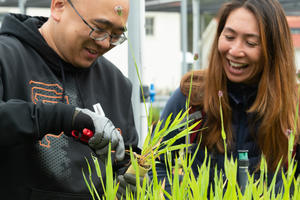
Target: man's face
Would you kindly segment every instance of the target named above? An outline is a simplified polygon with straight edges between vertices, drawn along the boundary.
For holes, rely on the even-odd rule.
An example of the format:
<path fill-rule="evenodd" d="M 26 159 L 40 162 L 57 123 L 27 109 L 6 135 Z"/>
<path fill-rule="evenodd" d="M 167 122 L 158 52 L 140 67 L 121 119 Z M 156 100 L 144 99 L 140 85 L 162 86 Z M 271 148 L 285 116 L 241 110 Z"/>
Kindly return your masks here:
<path fill-rule="evenodd" d="M 53 35 L 54 47 L 56 51 L 65 61 L 70 63 L 76 67 L 87 68 L 99 57 L 114 47 L 115 46 L 110 44 L 110 37 L 108 37 L 102 41 L 96 41 L 89 37 L 91 30 L 88 25 L 86 25 L 67 0 L 65 0 L 65 5 L 61 7 L 60 20 L 56 21 L 54 26 Z M 105 30 L 109 35 L 118 35 L 122 34 L 128 17 L 129 5 L 128 0 L 71 0 L 75 8 L 78 12 L 91 27 Z M 121 14 L 116 11 L 118 7 L 123 9 Z"/>

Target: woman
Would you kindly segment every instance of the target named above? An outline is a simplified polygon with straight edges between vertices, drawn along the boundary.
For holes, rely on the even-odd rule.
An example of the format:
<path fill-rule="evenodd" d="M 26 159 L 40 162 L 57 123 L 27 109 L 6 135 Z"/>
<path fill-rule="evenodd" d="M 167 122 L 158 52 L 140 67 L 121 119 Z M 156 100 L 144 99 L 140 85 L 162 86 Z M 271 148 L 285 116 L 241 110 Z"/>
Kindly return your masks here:
<path fill-rule="evenodd" d="M 221 98 L 228 155 L 232 155 L 236 159 L 238 150 L 247 150 L 250 164 L 249 169 L 250 173 L 258 174 L 261 156 L 263 152 L 270 172 L 274 172 L 281 158 L 283 167 L 286 162 L 288 153 L 288 130 L 294 130 L 296 107 L 298 100 L 297 96 L 296 73 L 294 58 L 294 50 L 289 29 L 283 9 L 277 0 L 234 0 L 223 5 L 219 13 L 217 31 L 212 48 L 208 69 L 186 74 L 182 79 L 180 89 L 176 90 L 168 102 L 161 117 L 164 121 L 171 112 L 175 116 L 181 109 L 185 109 L 185 103 L 189 94 L 190 81 L 193 76 L 193 84 L 191 98 L 191 106 L 205 113 L 204 124 L 205 130 L 201 131 L 196 141 L 201 142 L 200 147 L 193 165 L 193 172 L 197 177 L 198 167 L 202 165 L 204 156 L 204 151 L 206 147 L 212 160 L 211 173 L 217 164 L 219 170 L 223 169 L 224 157 L 224 145 L 221 133 L 221 123 L 218 91 L 222 91 L 223 94 Z M 165 166 L 163 159 L 157 166 L 159 179 L 166 178 Z M 173 138 L 179 131 L 174 131 L 164 139 Z M 297 123 L 296 140 L 298 144 L 299 123 L 299 119 Z M 210 179 L 213 180 L 213 172 Z M 167 184 L 166 189 L 170 190 Z M 178 142 L 184 142 L 184 139 Z"/>

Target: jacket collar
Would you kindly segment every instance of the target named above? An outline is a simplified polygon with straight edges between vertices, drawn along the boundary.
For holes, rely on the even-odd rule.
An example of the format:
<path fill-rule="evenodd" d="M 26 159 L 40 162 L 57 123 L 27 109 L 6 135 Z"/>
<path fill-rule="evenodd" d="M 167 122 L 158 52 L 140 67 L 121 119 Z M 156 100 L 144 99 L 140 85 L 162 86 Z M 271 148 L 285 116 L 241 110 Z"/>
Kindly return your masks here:
<path fill-rule="evenodd" d="M 231 104 L 241 105 L 245 108 L 249 108 L 254 102 L 257 94 L 258 86 L 257 84 L 248 85 L 248 84 L 239 83 L 235 83 L 228 80 L 227 83 L 228 96 L 230 100 Z"/>

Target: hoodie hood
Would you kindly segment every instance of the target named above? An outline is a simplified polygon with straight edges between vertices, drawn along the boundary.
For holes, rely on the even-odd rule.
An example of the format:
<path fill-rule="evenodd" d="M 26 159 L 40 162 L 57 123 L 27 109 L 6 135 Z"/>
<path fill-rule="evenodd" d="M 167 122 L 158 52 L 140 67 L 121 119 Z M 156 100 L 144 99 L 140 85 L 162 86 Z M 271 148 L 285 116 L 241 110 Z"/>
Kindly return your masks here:
<path fill-rule="evenodd" d="M 88 68 L 77 68 L 61 59 L 57 53 L 48 45 L 41 34 L 38 29 L 49 19 L 45 17 L 32 17 L 27 15 L 19 14 L 14 14 L 10 13 L 4 18 L 0 32 L 0 35 L 8 35 L 13 36 L 17 38 L 22 42 L 27 44 L 37 51 L 49 65 L 52 69 L 56 71 L 60 71 L 62 65 L 64 70 L 65 71 L 85 71 L 90 69 Z M 91 67 L 94 65 L 93 63 Z"/>

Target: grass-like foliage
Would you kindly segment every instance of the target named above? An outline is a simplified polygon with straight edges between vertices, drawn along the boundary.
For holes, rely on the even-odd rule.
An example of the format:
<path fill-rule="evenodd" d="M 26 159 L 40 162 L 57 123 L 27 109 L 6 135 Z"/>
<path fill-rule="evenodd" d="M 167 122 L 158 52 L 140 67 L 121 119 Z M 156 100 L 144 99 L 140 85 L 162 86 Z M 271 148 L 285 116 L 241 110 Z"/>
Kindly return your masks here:
<path fill-rule="evenodd" d="M 128 189 L 126 199 L 176 199 L 180 200 L 185 199 L 244 199 L 248 200 L 287 199 L 300 199 L 300 176 L 295 178 L 295 173 L 297 164 L 292 156 L 292 152 L 295 137 L 294 130 L 290 131 L 289 138 L 288 172 L 283 172 L 281 162 L 279 163 L 272 180 L 269 184 L 267 183 L 268 177 L 268 169 L 266 161 L 263 155 L 260 164 L 260 178 L 255 180 L 253 175 L 248 174 L 248 183 L 242 193 L 237 180 L 237 174 L 238 170 L 237 161 L 227 157 L 226 140 L 226 134 L 224 130 L 221 99 L 223 94 L 219 91 L 220 107 L 220 111 L 222 126 L 222 137 L 224 141 L 225 149 L 224 172 L 218 171 L 216 166 L 212 184 L 209 184 L 211 163 L 210 158 L 205 149 L 205 156 L 203 164 L 198 169 L 199 174 L 196 178 L 192 171 L 191 167 L 199 147 L 196 150 L 193 155 L 183 153 L 184 149 L 189 146 L 188 144 L 178 145 L 173 145 L 175 141 L 190 134 L 199 121 L 190 125 L 190 121 L 184 120 L 188 115 L 188 110 L 185 112 L 181 112 L 171 120 L 171 114 L 164 122 L 159 121 L 154 129 L 150 128 L 142 149 L 142 154 L 138 156 L 130 151 L 132 166 L 136 174 L 137 188 L 137 194 L 133 195 Z M 116 194 L 118 187 L 113 173 L 110 154 L 109 153 L 106 165 L 106 177 L 105 184 L 100 172 L 100 166 L 97 158 L 93 156 L 94 166 L 104 189 L 104 195 L 100 196 L 92 181 L 91 166 L 87 161 L 88 169 L 88 178 L 82 170 L 84 179 L 93 199 L 116 199 Z M 162 181 L 158 181 L 156 167 L 156 162 L 163 153 L 165 157 L 166 165 L 168 167 L 166 180 Z M 152 168 L 153 180 L 149 180 L 147 176 L 140 183 L 140 170 L 139 166 L 146 166 L 150 166 L 149 169 Z M 174 137 L 166 141 L 162 141 L 163 137 L 172 131 L 184 127 L 184 130 Z M 275 191 L 276 180 L 277 174 L 281 175 L 283 182 L 282 187 Z M 167 179 L 171 186 L 171 193 L 165 192 L 165 182 Z M 170 152 L 175 150 L 179 151 L 178 157 L 172 158 Z M 176 161 L 172 164 L 172 159 Z M 297 104 L 297 112 L 299 106 Z"/>
<path fill-rule="evenodd" d="M 167 179 L 168 179 L 171 185 L 171 193 L 166 192 L 164 188 L 164 182 L 159 182 L 156 177 L 155 161 L 153 156 L 150 155 L 153 175 L 153 180 L 149 180 L 149 178 L 145 177 L 143 182 L 140 184 L 138 162 L 131 152 L 132 163 L 136 171 L 137 189 L 137 193 L 135 197 L 128 190 L 127 192 L 126 199 L 176 199 L 180 200 L 185 199 L 247 199 L 252 200 L 287 199 L 292 199 L 296 200 L 300 198 L 300 178 L 295 178 L 294 175 L 296 166 L 290 163 L 292 173 L 289 175 L 282 172 L 278 166 L 274 178 L 277 173 L 282 173 L 283 181 L 283 186 L 279 192 L 275 195 L 275 177 L 268 188 L 266 181 L 267 177 L 267 164 L 263 157 L 261 161 L 260 172 L 260 178 L 255 181 L 253 176 L 248 175 L 249 180 L 243 195 L 237 182 L 236 173 L 237 175 L 237 162 L 231 158 L 225 160 L 225 180 L 222 172 L 215 171 L 214 180 L 213 184 L 209 184 L 210 159 L 205 153 L 204 164 L 198 168 L 199 176 L 195 177 L 191 169 L 191 165 L 194 159 L 196 154 L 192 155 L 187 158 L 179 157 L 175 159 L 175 164 L 172 165 L 170 154 L 166 154 L 168 165 L 169 166 Z M 104 191 L 105 191 L 103 196 L 99 196 L 91 178 L 92 176 L 90 168 L 95 167 L 97 170 L 97 175 L 102 183 L 104 183 L 100 171 L 99 165 L 96 157 L 93 157 L 94 165 L 92 166 L 88 163 L 89 172 L 87 178 L 83 170 L 84 178 L 89 189 L 93 199 L 108 199 L 115 200 L 118 184 L 114 179 L 112 167 L 110 159 L 110 155 L 108 155 L 108 160 L 106 166 L 106 184 L 103 184 Z M 182 175 L 181 181 L 179 181 L 179 175 Z M 292 185 L 294 192 L 290 193 Z"/>
<path fill-rule="evenodd" d="M 268 186 L 266 181 L 268 177 L 268 173 L 266 161 L 263 156 L 260 165 L 260 178 L 254 181 L 254 176 L 248 174 L 248 183 L 245 188 L 245 192 L 242 193 L 237 181 L 237 161 L 226 157 L 224 163 L 224 172 L 219 172 L 215 167 L 214 181 L 209 184 L 211 163 L 210 158 L 205 150 L 204 164 L 198 168 L 199 174 L 196 178 L 191 170 L 191 166 L 195 158 L 196 154 L 186 156 L 182 151 L 187 145 L 178 145 L 172 146 L 177 139 L 185 136 L 190 133 L 194 126 L 188 126 L 175 138 L 162 142 L 162 138 L 172 131 L 186 125 L 186 123 L 181 123 L 186 116 L 188 111 L 176 116 L 174 121 L 171 122 L 171 116 L 169 116 L 165 122 L 158 122 L 153 134 L 149 133 L 145 142 L 142 153 L 142 157 L 137 158 L 131 151 L 131 163 L 136 173 L 137 187 L 137 192 L 136 196 L 127 191 L 126 199 L 198 199 L 247 199 L 251 200 L 284 199 L 300 199 L 300 177 L 295 177 L 296 165 L 292 156 L 289 160 L 288 169 L 285 174 L 281 169 L 281 163 L 279 163 L 272 182 Z M 98 159 L 93 156 L 93 166 L 87 162 L 88 168 L 88 176 L 82 171 L 84 179 L 93 199 L 108 199 L 115 200 L 118 184 L 114 178 L 110 154 L 109 153 L 106 165 L 106 180 L 103 180 Z M 157 178 L 157 174 L 155 165 L 158 158 L 161 154 L 165 155 L 167 170 L 167 179 L 171 185 L 171 193 L 166 192 L 164 186 L 166 181 L 160 182 Z M 141 160 L 152 167 L 153 181 L 146 176 L 141 184 L 139 174 L 139 168 Z M 100 196 L 92 181 L 91 167 L 96 167 L 97 176 L 100 180 L 104 189 L 104 195 Z M 283 187 L 275 194 L 276 175 L 282 173 Z M 174 159 L 176 163 L 172 165 L 170 152 L 174 150 L 179 150 L 179 156 Z"/>
<path fill-rule="evenodd" d="M 193 123 L 192 125 L 185 128 L 179 133 L 174 137 L 168 140 L 162 141 L 164 137 L 174 130 L 181 128 L 186 125 L 185 119 L 188 114 L 188 110 L 183 113 L 181 112 L 171 121 L 172 114 L 168 116 L 165 122 L 161 121 L 158 121 L 152 134 L 152 129 L 150 129 L 150 133 L 147 136 L 145 140 L 142 148 L 142 152 L 140 158 L 140 162 L 143 164 L 149 164 L 153 157 L 155 161 L 160 155 L 171 151 L 178 150 L 182 149 L 189 146 L 189 144 L 173 145 L 177 140 L 190 134 L 194 128 L 198 125 L 200 121 Z"/>

